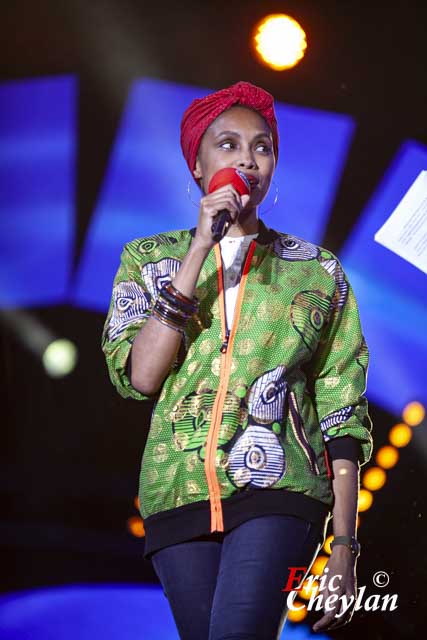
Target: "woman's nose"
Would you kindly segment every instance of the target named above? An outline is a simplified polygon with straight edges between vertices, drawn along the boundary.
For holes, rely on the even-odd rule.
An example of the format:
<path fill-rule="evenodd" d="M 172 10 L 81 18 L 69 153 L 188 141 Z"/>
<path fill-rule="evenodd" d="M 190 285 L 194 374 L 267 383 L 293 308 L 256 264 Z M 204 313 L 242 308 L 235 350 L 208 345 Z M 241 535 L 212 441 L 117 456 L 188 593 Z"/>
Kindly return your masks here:
<path fill-rule="evenodd" d="M 242 154 L 239 159 L 237 163 L 239 167 L 245 168 L 252 169 L 256 168 L 257 166 L 255 159 L 252 153 L 248 151 L 248 152 Z"/>

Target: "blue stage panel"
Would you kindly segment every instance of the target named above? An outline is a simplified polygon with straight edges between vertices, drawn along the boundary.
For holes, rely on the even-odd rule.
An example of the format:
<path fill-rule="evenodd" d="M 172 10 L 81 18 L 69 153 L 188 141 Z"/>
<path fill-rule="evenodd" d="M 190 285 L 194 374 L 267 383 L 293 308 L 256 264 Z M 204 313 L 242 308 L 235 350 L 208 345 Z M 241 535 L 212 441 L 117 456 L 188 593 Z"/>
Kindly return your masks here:
<path fill-rule="evenodd" d="M 117 584 L 88 585 L 82 584 L 27 590 L 0 596 L 0 636 L 2 640 L 131 640 L 138 638 L 146 640 L 180 640 L 168 602 L 160 585 L 139 585 Z M 309 638 L 328 640 L 329 636 L 324 634 L 312 633 L 307 625 L 286 623 L 281 637 L 293 640 L 305 640 Z"/>
<path fill-rule="evenodd" d="M 193 99 L 208 94 L 211 90 L 144 78 L 133 85 L 112 152 L 103 185 L 88 233 L 75 283 L 74 301 L 76 305 L 105 311 L 109 302 L 113 277 L 117 269 L 122 248 L 125 243 L 135 238 L 173 229 L 190 228 L 197 223 L 198 207 L 190 202 L 187 195 L 187 184 L 191 177 L 180 149 L 180 122 L 184 111 Z M 328 219 L 354 130 L 354 121 L 348 116 L 277 103 L 277 111 L 280 133 L 279 159 L 275 180 L 279 188 L 279 202 L 264 218 L 267 225 L 295 234 L 315 242 L 320 242 Z M 261 214 L 273 204 L 274 188 L 261 208 Z M 192 197 L 196 202 L 201 197 L 197 187 L 192 181 Z"/>
<path fill-rule="evenodd" d="M 408 401 L 417 400 L 427 404 L 427 387 L 425 383 L 427 360 L 427 277 L 424 273 L 381 245 L 374 241 L 374 235 L 390 215 L 421 170 L 427 168 L 427 147 L 413 141 L 407 141 L 400 149 L 378 188 L 364 210 L 358 222 L 339 255 L 355 291 L 360 310 L 363 329 L 371 354 L 371 359 L 368 376 L 368 395 L 375 403 L 398 416 Z"/>
<path fill-rule="evenodd" d="M 64 302 L 67 293 L 72 255 L 74 234 L 76 155 L 76 101 L 77 85 L 74 76 L 58 77 L 7 82 L 0 85 L 0 251 L 2 258 L 0 269 L 0 304 L 3 308 Z"/>

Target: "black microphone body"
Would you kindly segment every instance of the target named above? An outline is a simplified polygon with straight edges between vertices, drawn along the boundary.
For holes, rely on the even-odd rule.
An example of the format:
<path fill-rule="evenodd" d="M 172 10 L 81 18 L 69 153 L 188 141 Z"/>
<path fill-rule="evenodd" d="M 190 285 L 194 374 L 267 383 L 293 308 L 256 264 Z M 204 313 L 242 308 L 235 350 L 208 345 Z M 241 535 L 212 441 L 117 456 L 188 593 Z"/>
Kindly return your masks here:
<path fill-rule="evenodd" d="M 227 231 L 232 220 L 229 211 L 225 209 L 218 212 L 211 227 L 213 241 L 217 242 L 221 240 L 227 232 Z"/>
<path fill-rule="evenodd" d="M 236 189 L 240 196 L 245 195 L 249 195 L 251 191 L 251 185 L 249 180 L 245 173 L 237 169 L 230 167 L 224 167 L 215 173 L 209 182 L 208 193 L 211 193 L 217 189 L 230 184 Z M 227 209 L 222 209 L 216 215 L 211 226 L 212 236 L 213 240 L 217 242 L 221 240 L 227 232 L 232 220 L 230 213 Z"/>

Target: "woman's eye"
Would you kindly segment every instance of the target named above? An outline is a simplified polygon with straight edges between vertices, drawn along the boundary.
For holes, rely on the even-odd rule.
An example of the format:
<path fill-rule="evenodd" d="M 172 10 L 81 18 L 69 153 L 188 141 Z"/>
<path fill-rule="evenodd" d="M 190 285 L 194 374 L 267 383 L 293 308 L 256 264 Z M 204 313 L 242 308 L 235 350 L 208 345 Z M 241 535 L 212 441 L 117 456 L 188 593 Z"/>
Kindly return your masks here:
<path fill-rule="evenodd" d="M 263 143 L 259 143 L 256 148 L 257 150 L 261 150 L 261 152 L 266 153 L 270 153 L 271 151 L 271 147 L 268 145 Z"/>
<path fill-rule="evenodd" d="M 220 143 L 221 148 L 230 149 L 231 149 L 234 147 L 234 143 L 230 141 L 225 141 Z"/>

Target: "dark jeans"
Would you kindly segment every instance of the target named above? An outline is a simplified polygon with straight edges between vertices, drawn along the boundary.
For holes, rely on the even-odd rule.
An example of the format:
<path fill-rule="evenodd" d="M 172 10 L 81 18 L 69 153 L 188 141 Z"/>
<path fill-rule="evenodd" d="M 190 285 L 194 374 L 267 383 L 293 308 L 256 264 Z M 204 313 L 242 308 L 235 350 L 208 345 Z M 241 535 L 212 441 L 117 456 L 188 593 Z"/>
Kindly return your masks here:
<path fill-rule="evenodd" d="M 285 515 L 268 515 L 254 518 L 224 534 L 222 541 L 207 541 L 195 539 L 163 548 L 151 555 L 154 567 L 170 605 L 181 640 L 276 640 L 280 637 L 287 615 L 286 601 L 287 593 L 282 591 L 288 579 L 289 567 L 296 566 L 310 567 L 323 541 L 325 523 L 316 525 L 298 517 Z"/>

